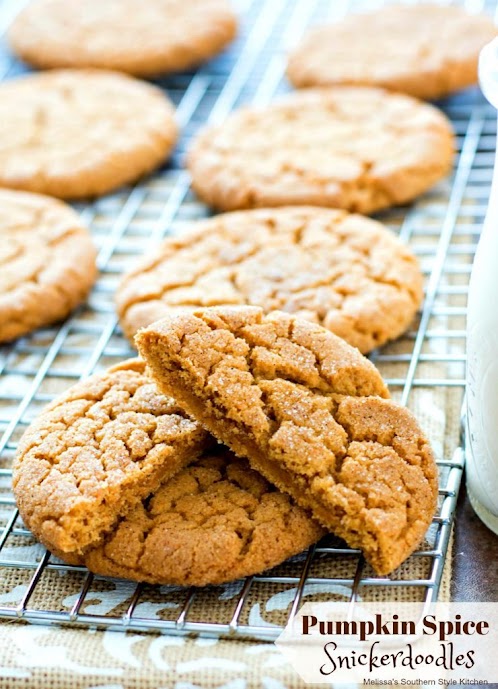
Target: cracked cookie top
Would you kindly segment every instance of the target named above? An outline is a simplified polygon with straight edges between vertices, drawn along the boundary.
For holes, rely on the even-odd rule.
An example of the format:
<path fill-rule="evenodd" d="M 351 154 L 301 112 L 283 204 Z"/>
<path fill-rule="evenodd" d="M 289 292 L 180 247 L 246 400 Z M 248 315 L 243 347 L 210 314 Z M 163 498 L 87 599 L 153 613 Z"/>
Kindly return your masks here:
<path fill-rule="evenodd" d="M 83 198 L 105 193 L 123 184 L 131 182 L 158 166 L 171 151 L 177 136 L 173 106 L 160 89 L 122 74 L 100 70 L 55 70 L 14 79 L 0 84 L 0 186 L 43 193 L 62 198 Z"/>
<path fill-rule="evenodd" d="M 95 251 L 89 232 L 82 224 L 77 214 L 68 206 L 54 199 L 38 195 L 4 190 L 0 190 L 0 342 L 7 341 L 25 334 L 38 327 L 50 324 L 65 317 L 85 298 L 96 278 Z"/>
<path fill-rule="evenodd" d="M 174 400 L 161 394 L 140 360 L 130 360 L 75 385 L 66 394 L 52 402 L 25 432 L 20 442 L 14 465 L 13 488 L 20 513 L 26 525 L 48 548 L 64 553 L 80 552 L 90 545 L 95 544 L 111 529 L 119 518 L 147 496 L 165 480 L 196 459 L 211 441 L 208 434 L 180 408 Z"/>
<path fill-rule="evenodd" d="M 184 70 L 197 65 L 215 55 L 234 37 L 236 30 L 236 18 L 227 0 L 143 0 L 80 0 L 74 3 L 63 0 L 33 0 L 18 16 L 10 29 L 8 38 L 13 48 L 24 60 L 44 69 L 56 67 L 96 67 L 117 70 L 141 76 L 150 76 L 167 72 Z"/>
<path fill-rule="evenodd" d="M 414 5 L 391 5 L 363 14 L 351 14 L 333 24 L 313 28 L 289 57 L 287 73 L 294 85 L 300 87 L 356 84 L 380 86 L 426 99 L 440 98 L 477 82 L 477 66 L 480 49 L 497 35 L 497 29 L 490 16 L 470 14 L 460 7 L 425 3 Z"/>
<path fill-rule="evenodd" d="M 378 88 L 340 86 L 333 89 L 312 89 L 294 93 L 263 109 L 245 108 L 233 114 L 222 125 L 206 128 L 195 141 L 187 157 L 194 189 L 205 202 L 222 211 L 257 207 L 308 204 L 318 206 L 327 206 L 365 213 L 408 202 L 425 191 L 448 173 L 452 164 L 454 144 L 450 122 L 435 108 L 405 95 L 390 93 Z"/>
<path fill-rule="evenodd" d="M 290 207 L 229 213 L 197 222 L 190 233 L 168 239 L 124 278 L 115 297 L 123 329 L 130 339 L 141 328 L 164 316 L 168 310 L 186 306 L 197 307 L 225 305 L 254 305 L 263 307 L 265 311 L 282 310 L 321 324 L 365 353 L 400 335 L 410 324 L 422 299 L 422 277 L 416 257 L 394 235 L 378 222 L 342 211 L 307 207 Z"/>
<path fill-rule="evenodd" d="M 249 467 L 246 460 L 236 458 L 227 449 L 223 448 L 215 453 L 211 451 L 164 484 L 123 518 L 99 547 L 89 550 L 80 561 L 95 573 L 153 583 L 202 586 L 221 583 L 263 571 L 298 553 L 326 533 L 308 514 Z"/>
<path fill-rule="evenodd" d="M 260 308 L 248 307 L 226 307 L 173 314 L 137 333 L 137 344 L 160 388 L 174 395 L 188 412 L 240 456 L 246 456 L 254 468 L 311 512 L 320 523 L 362 551 L 379 574 L 386 574 L 400 564 L 422 540 L 434 514 L 437 496 L 437 471 L 430 445 L 410 412 L 387 399 L 389 394 L 376 368 L 354 349 L 321 326 L 278 312 L 265 316 Z"/>

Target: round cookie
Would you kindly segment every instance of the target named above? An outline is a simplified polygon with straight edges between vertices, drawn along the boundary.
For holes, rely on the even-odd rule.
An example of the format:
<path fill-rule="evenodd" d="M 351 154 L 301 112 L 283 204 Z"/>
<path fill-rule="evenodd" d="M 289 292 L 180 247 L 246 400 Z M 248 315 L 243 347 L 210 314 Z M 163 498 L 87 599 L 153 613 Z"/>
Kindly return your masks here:
<path fill-rule="evenodd" d="M 159 584 L 194 585 L 218 584 L 265 571 L 316 542 L 326 532 L 309 515 L 250 468 L 246 460 L 236 458 L 225 448 L 215 454 L 209 452 L 160 487 L 148 498 L 131 511 L 104 540 L 100 546 L 89 550 L 78 560 L 94 573 Z"/>
<path fill-rule="evenodd" d="M 88 230 L 83 226 L 77 214 L 68 206 L 57 200 L 39 195 L 0 189 L 0 342 L 5 342 L 66 317 L 73 309 L 85 299 L 96 278 L 96 252 Z"/>
<path fill-rule="evenodd" d="M 378 371 L 357 350 L 319 325 L 279 312 L 266 315 L 256 307 L 225 307 L 176 312 L 138 332 L 136 342 L 160 389 L 175 396 L 185 409 L 238 455 L 247 457 L 252 467 L 313 515 L 322 525 L 344 539 L 351 547 L 362 549 L 368 561 L 379 574 L 388 574 L 410 555 L 424 537 L 436 509 L 438 490 L 437 469 L 430 445 L 411 413 L 388 399 L 389 393 Z"/>
<path fill-rule="evenodd" d="M 124 278 L 115 297 L 123 331 L 131 340 L 139 329 L 163 317 L 169 309 L 226 305 L 260 305 L 265 311 L 282 310 L 321 324 L 365 353 L 402 334 L 410 324 L 423 298 L 422 277 L 416 257 L 384 226 L 373 220 L 343 211 L 308 207 L 289 207 L 229 213 L 198 221 L 190 233 L 168 239 Z"/>
<path fill-rule="evenodd" d="M 173 148 L 177 135 L 173 107 L 165 95 L 157 88 L 121 74 L 96 70 L 56 70 L 51 72 L 33 74 L 2 83 L 0 87 L 0 186 L 43 193 L 63 198 L 83 198 L 103 194 L 124 184 L 132 182 L 162 163 Z"/>
<path fill-rule="evenodd" d="M 178 406 L 174 400 L 160 393 L 140 360 L 130 360 L 78 383 L 49 405 L 25 432 L 18 447 L 13 470 L 13 491 L 24 523 L 46 547 L 59 553 L 77 554 L 90 545 L 98 543 L 120 518 L 169 478 L 196 459 L 211 443 L 210 436 Z"/>
<path fill-rule="evenodd" d="M 461 7 L 432 4 L 414 4 L 410 5 L 388 5 L 373 12 L 348 16 L 336 23 L 311 30 L 289 58 L 287 73 L 290 80 L 296 87 L 329 86 L 340 84 L 381 86 L 425 99 L 440 98 L 460 89 L 477 83 L 477 68 L 479 53 L 482 47 L 496 36 L 498 32 L 491 18 L 484 15 L 470 15 Z"/>
<path fill-rule="evenodd" d="M 450 122 L 436 108 L 401 94 L 392 94 L 381 89 L 343 86 L 332 89 L 307 90 L 291 94 L 265 109 L 245 108 L 233 114 L 220 126 L 209 127 L 195 140 L 187 159 L 194 189 L 205 202 L 218 209 L 229 210 L 257 207 L 306 204 L 335 207 L 367 214 L 393 205 L 406 203 L 425 191 L 450 171 L 453 157 L 454 143 Z"/>
<path fill-rule="evenodd" d="M 145 76 L 186 69 L 197 65 L 218 53 L 232 40 L 236 32 L 236 18 L 226 0 L 156 0 L 83 0 L 72 2 L 65 0 L 34 0 L 18 15 L 9 32 L 9 41 L 14 51 L 27 62 L 42 68 L 65 67 L 99 67 Z"/>

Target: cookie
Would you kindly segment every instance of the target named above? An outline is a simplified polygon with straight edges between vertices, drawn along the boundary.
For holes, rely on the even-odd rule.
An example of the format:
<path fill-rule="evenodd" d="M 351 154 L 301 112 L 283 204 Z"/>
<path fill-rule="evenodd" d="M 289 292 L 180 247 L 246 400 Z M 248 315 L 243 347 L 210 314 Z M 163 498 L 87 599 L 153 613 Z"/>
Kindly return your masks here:
<path fill-rule="evenodd" d="M 130 339 L 141 328 L 164 316 L 168 310 L 184 306 L 249 305 L 261 306 L 265 311 L 282 310 L 321 324 L 365 353 L 402 334 L 411 322 L 423 298 L 422 277 L 416 257 L 383 225 L 367 218 L 342 211 L 307 207 L 290 207 L 237 212 L 199 221 L 188 234 L 168 239 L 124 278 L 117 293 L 116 301 L 123 329 Z"/>
<path fill-rule="evenodd" d="M 321 26 L 310 31 L 289 58 L 287 72 L 290 81 L 297 87 L 330 86 L 339 84 L 380 86 L 424 99 L 436 99 L 476 83 L 479 52 L 483 46 L 497 35 L 498 31 L 490 17 L 483 15 L 470 15 L 461 7 L 433 4 L 414 4 L 410 5 L 389 5 L 365 14 L 350 15 L 334 24 Z"/>
<path fill-rule="evenodd" d="M 63 198 L 83 198 L 103 194 L 137 179 L 162 163 L 173 148 L 177 135 L 173 108 L 166 96 L 156 87 L 117 73 L 94 70 L 56 70 L 51 72 L 28 75 L 0 84 L 0 186 L 42 193 Z"/>
<path fill-rule="evenodd" d="M 300 552 L 326 533 L 309 515 L 250 468 L 246 460 L 236 458 L 225 448 L 215 454 L 210 452 L 165 483 L 121 520 L 100 546 L 90 549 L 75 561 L 86 566 L 94 573 L 152 583 L 201 586 L 222 583 L 264 571 Z"/>
<path fill-rule="evenodd" d="M 389 400 L 387 390 L 377 369 L 356 350 L 320 326 L 277 311 L 266 316 L 256 307 L 228 307 L 173 314 L 139 332 L 136 338 L 140 353 L 145 357 L 160 390 L 173 394 L 188 412 L 240 456 L 247 456 L 253 468 L 311 512 L 322 525 L 340 536 L 353 548 L 360 548 L 378 574 L 386 574 L 398 566 L 420 543 L 434 515 L 438 491 L 436 466 L 430 446 L 410 412 Z"/>
<path fill-rule="evenodd" d="M 454 141 L 450 121 L 436 108 L 401 94 L 392 94 L 382 89 L 343 86 L 332 89 L 311 89 L 291 94 L 265 109 L 245 108 L 233 114 L 221 125 L 208 128 L 197 137 L 187 157 L 194 190 L 209 205 L 222 210 L 232 210 L 256 207 L 295 205 L 329 206 L 367 214 L 394 205 L 406 203 L 425 191 L 449 172 L 452 164 Z"/>
<path fill-rule="evenodd" d="M 145 3 L 138 0 L 82 0 L 75 3 L 64 0 L 34 0 L 18 15 L 9 32 L 9 40 L 12 48 L 21 58 L 40 68 L 69 67 L 95 67 L 117 70 L 140 76 L 148 76 L 191 68 L 216 55 L 235 37 L 237 19 L 226 0 L 204 0 L 200 3 L 195 0 L 149 0 Z"/>
<path fill-rule="evenodd" d="M 66 317 L 73 309 L 85 299 L 96 278 L 96 253 L 89 233 L 73 210 L 62 202 L 44 196 L 0 189 L 0 328 L 0 342 L 5 342 Z"/>
<path fill-rule="evenodd" d="M 174 400 L 159 393 L 154 383 L 146 373 L 144 362 L 137 360 L 130 360 L 77 384 L 50 405 L 25 432 L 20 442 L 13 469 L 13 490 L 24 523 L 46 547 L 62 553 L 79 553 L 91 544 L 97 544 L 103 535 L 111 529 L 119 518 L 145 498 L 165 480 L 196 459 L 210 443 L 209 435 L 180 408 Z"/>

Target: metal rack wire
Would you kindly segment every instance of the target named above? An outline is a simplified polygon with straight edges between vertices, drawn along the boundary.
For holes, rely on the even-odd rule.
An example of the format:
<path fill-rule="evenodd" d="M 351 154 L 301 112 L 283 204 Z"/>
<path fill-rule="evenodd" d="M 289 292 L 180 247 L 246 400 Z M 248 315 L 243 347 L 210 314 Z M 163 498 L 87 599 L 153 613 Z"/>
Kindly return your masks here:
<path fill-rule="evenodd" d="M 112 298 L 120 274 L 167 234 L 181 232 L 184 224 L 209 212 L 190 192 L 188 175 L 182 168 L 182 159 L 190 138 L 203 123 L 221 121 L 234 108 L 245 102 L 264 104 L 286 88 L 284 76 L 285 55 L 308 24 L 353 10 L 382 4 L 358 0 L 331 3 L 326 0 L 241 0 L 238 4 L 243 26 L 238 40 L 224 55 L 192 74 L 177 75 L 160 82 L 176 104 L 183 135 L 172 162 L 148 180 L 92 203 L 77 205 L 99 248 L 100 277 L 86 305 L 59 327 L 43 329 L 0 349 L 0 618 L 21 619 L 32 622 L 101 626 L 111 629 L 150 630 L 173 634 L 239 635 L 272 640 L 310 595 L 351 601 L 375 597 L 381 590 L 394 600 L 402 600 L 407 591 L 418 590 L 421 600 L 432 601 L 438 594 L 462 472 L 463 454 L 459 446 L 458 412 L 463 397 L 465 356 L 465 308 L 469 272 L 490 189 L 496 128 L 493 110 L 474 89 L 441 104 L 454 123 L 459 149 L 454 176 L 409 208 L 394 210 L 381 216 L 418 253 L 426 278 L 425 301 L 417 326 L 402 339 L 372 356 L 398 400 L 422 413 L 429 399 L 435 413 L 446 414 L 444 436 L 431 438 L 439 456 L 440 482 L 439 509 L 423 546 L 392 577 L 378 577 L 365 563 L 360 553 L 330 536 L 306 553 L 265 574 L 227 585 L 203 590 L 174 587 L 152 587 L 94 577 L 83 568 L 63 564 L 38 545 L 20 521 L 10 489 L 11 462 L 19 436 L 42 406 L 77 380 L 134 354 L 119 331 Z M 24 69 L 2 45 L 0 53 L 0 78 L 10 78 Z M 4 32 L 19 7 L 18 0 L 4 0 L 0 7 L 0 32 Z M 468 10 L 495 12 L 494 3 L 467 0 Z"/>

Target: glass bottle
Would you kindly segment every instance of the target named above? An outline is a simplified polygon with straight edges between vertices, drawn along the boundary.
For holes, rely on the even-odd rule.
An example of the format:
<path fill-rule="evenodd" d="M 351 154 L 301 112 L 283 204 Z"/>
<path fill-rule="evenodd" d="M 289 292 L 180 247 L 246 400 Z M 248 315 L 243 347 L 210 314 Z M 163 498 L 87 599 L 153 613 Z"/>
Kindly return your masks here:
<path fill-rule="evenodd" d="M 498 158 L 495 157 L 494 173 L 488 208 L 475 256 L 469 287 L 467 327 L 466 444 L 466 470 L 467 492 L 475 512 L 490 529 L 498 534 Z M 483 92 L 492 105 L 498 109 L 498 39 L 495 39 L 482 50 L 479 63 L 479 79 Z"/>

